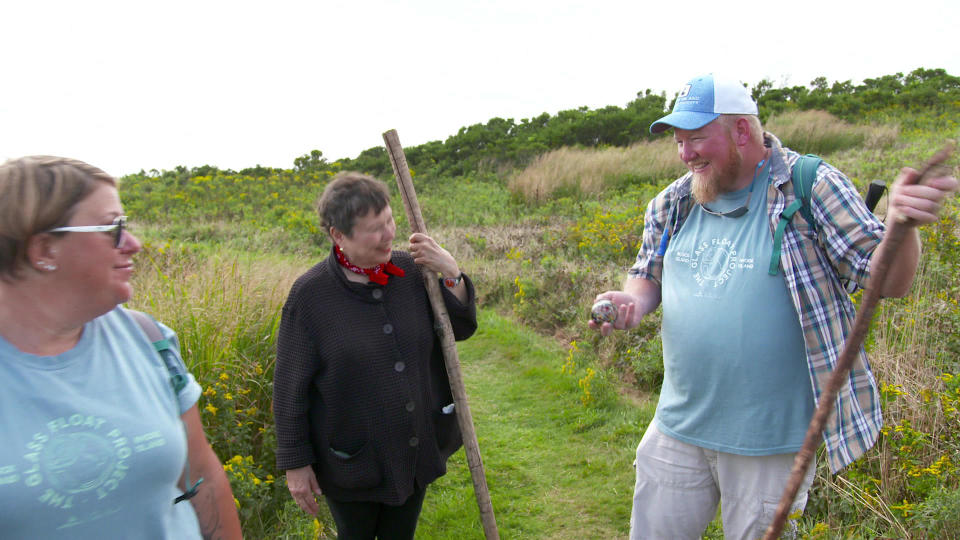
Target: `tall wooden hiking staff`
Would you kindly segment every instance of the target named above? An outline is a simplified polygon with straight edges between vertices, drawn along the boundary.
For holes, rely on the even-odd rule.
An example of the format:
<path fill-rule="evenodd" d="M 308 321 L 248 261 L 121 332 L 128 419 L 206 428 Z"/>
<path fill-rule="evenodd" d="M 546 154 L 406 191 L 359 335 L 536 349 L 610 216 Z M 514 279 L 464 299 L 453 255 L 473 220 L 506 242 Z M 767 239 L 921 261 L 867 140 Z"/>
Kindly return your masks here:
<path fill-rule="evenodd" d="M 868 286 L 865 288 L 860 308 L 856 315 L 851 332 L 847 338 L 834 370 L 822 395 L 809 425 L 802 448 L 797 454 L 789 479 L 773 520 L 765 535 L 763 540 L 774 540 L 780 536 L 791 506 L 821 439 L 823 427 L 832 411 L 835 399 L 850 371 L 854 360 L 865 338 L 879 298 L 879 286 L 884 282 L 891 262 L 896 255 L 903 238 L 915 224 L 912 219 L 902 217 L 890 225 L 886 232 L 886 237 L 875 257 Z M 922 183 L 950 157 L 954 147 L 951 140 L 927 162 L 916 179 L 916 183 Z"/>
<path fill-rule="evenodd" d="M 443 300 L 438 278 L 435 272 L 421 267 L 427 291 L 439 328 L 444 360 L 454 400 L 457 417 L 472 478 L 485 536 L 488 540 L 499 539 L 498 532 L 484 472 L 477 439 L 463 381 L 454 335 L 447 311 Z M 406 159 L 395 129 L 384 133 L 383 137 L 412 230 L 426 234 L 426 228 L 417 199 Z"/>

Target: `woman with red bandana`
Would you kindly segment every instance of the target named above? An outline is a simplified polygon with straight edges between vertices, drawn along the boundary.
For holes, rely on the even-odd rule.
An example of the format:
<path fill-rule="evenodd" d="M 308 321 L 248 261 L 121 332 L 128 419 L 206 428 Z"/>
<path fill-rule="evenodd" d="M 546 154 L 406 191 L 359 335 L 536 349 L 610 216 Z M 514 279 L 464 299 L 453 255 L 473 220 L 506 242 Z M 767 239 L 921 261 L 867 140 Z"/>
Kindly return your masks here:
<path fill-rule="evenodd" d="M 451 254 L 424 233 L 410 236 L 410 252 L 392 250 L 396 231 L 387 185 L 369 176 L 347 171 L 336 176 L 326 187 L 317 205 L 321 225 L 333 241 L 330 255 L 299 277 L 285 302 L 278 335 L 274 387 L 274 409 L 278 447 L 276 452 L 278 469 L 285 471 L 290 492 L 300 507 L 312 515 L 318 511 L 316 495 L 324 494 L 341 539 L 412 539 L 428 483 L 445 474 L 447 458 L 462 445 L 435 321 L 418 264 L 441 275 L 443 296 L 457 341 L 470 337 L 477 327 L 474 288 Z"/>

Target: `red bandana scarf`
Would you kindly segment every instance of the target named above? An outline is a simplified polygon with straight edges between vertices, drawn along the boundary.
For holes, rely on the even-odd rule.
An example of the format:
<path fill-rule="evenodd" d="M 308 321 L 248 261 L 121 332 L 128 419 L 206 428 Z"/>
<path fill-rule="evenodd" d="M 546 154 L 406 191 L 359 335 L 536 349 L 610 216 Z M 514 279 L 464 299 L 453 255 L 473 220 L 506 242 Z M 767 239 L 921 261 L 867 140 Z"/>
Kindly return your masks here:
<path fill-rule="evenodd" d="M 335 255 L 339 264 L 354 273 L 367 275 L 371 281 L 380 285 L 386 285 L 389 278 L 388 274 L 401 277 L 405 274 L 404 270 L 398 267 L 391 262 L 379 264 L 371 268 L 361 268 L 350 262 L 342 251 L 339 245 L 334 245 L 334 249 Z"/>

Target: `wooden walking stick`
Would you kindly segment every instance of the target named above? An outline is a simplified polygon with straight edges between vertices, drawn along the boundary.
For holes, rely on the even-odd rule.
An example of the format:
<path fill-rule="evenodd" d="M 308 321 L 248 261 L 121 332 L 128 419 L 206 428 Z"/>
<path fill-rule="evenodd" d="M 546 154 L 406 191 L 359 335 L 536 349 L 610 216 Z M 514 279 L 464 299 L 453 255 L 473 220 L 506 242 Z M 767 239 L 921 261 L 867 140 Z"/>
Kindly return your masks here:
<path fill-rule="evenodd" d="M 849 372 L 868 331 L 879 297 L 879 288 L 885 280 L 891 262 L 894 258 L 904 237 L 915 225 L 909 217 L 897 216 L 903 219 L 896 219 L 887 229 L 885 238 L 879 247 L 871 268 L 871 275 L 850 333 L 847 337 L 837 362 L 811 420 L 801 449 L 796 456 L 790 476 L 773 520 L 766 532 L 763 540 L 772 540 L 779 538 L 791 507 L 811 461 L 820 443 L 822 430 L 832 411 L 835 399 Z M 917 176 L 916 183 L 922 183 L 950 157 L 954 147 L 952 140 L 928 161 Z"/>
<path fill-rule="evenodd" d="M 473 482 L 483 528 L 487 540 L 499 539 L 498 532 L 485 476 L 477 439 L 463 381 L 454 335 L 436 273 L 425 268 L 421 267 L 430 302 L 439 327 L 442 348 L 446 369 L 454 400 L 456 413 Z M 383 136 L 411 227 L 414 232 L 426 233 L 426 228 L 417 199 L 408 165 L 397 135 L 396 130 L 388 130 Z"/>

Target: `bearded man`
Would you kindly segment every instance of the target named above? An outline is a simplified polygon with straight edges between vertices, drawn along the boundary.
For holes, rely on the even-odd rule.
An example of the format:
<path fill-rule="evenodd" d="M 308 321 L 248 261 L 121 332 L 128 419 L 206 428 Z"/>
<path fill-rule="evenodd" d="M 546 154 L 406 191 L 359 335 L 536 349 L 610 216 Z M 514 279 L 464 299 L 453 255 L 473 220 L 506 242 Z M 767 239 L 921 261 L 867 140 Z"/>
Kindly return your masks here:
<path fill-rule="evenodd" d="M 635 464 L 636 480 L 631 519 L 631 538 L 700 538 L 720 504 L 725 539 L 760 538 L 769 527 L 819 397 L 837 360 L 856 313 L 848 295 L 867 284 L 874 254 L 884 240 L 885 226 L 866 207 L 853 185 L 839 170 L 824 162 L 818 167 L 808 202 L 814 224 L 795 213 L 782 233 L 782 249 L 773 242 L 782 213 L 795 201 L 791 170 L 801 156 L 762 129 L 756 104 L 742 84 L 709 75 L 691 79 L 679 94 L 671 113 L 651 124 L 651 133 L 673 129 L 679 156 L 690 171 L 663 190 L 647 205 L 642 245 L 622 291 L 608 291 L 596 296 L 619 306 L 615 323 L 588 323 L 603 334 L 630 329 L 661 304 L 664 380 L 655 416 L 638 445 Z M 834 473 L 853 462 L 875 444 L 882 423 L 878 389 L 862 346 L 847 382 L 837 397 L 837 409 L 823 429 L 829 466 Z M 917 171 L 904 169 L 889 192 L 887 220 L 908 217 L 919 225 L 935 222 L 942 201 L 959 187 L 956 178 L 944 176 L 916 186 Z M 882 296 L 902 296 L 909 292 L 921 251 L 915 226 L 902 242 L 883 283 L 877 285 Z M 792 517 L 803 511 L 816 466 L 811 466 L 792 506 Z M 786 527 L 796 532 L 795 520 Z"/>

